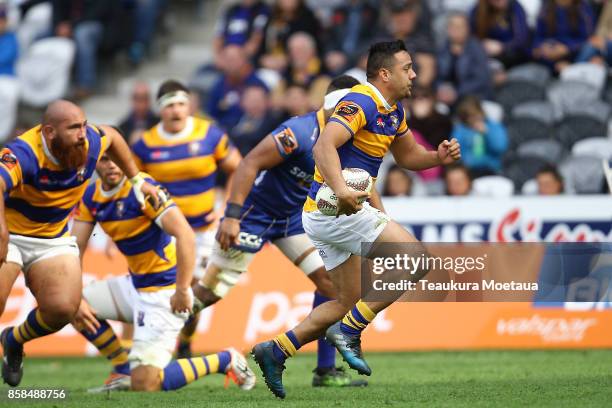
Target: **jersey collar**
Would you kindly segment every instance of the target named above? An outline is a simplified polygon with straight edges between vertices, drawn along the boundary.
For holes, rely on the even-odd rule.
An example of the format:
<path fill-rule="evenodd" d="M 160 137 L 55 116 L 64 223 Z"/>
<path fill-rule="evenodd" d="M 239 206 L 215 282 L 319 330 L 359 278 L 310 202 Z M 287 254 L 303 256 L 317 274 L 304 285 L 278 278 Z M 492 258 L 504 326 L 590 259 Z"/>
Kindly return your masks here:
<path fill-rule="evenodd" d="M 382 103 L 385 108 L 389 111 L 393 110 L 393 108 L 387 101 L 380 92 L 377 87 L 370 83 L 371 82 L 366 82 L 366 85 L 373 91 L 375 95 Z"/>
<path fill-rule="evenodd" d="M 102 181 L 100 178 L 100 186 L 99 190 L 101 195 L 106 198 L 111 198 L 121 190 L 127 179 L 128 178 L 124 175 L 122 179 L 119 184 L 110 190 L 104 190 L 102 187 Z"/>
<path fill-rule="evenodd" d="M 185 138 L 189 136 L 193 131 L 194 125 L 194 121 L 192 116 L 189 116 L 186 121 L 186 125 L 185 125 L 184 129 L 179 132 L 175 133 L 171 133 L 167 132 L 163 129 L 163 125 L 161 121 L 157 124 L 157 132 L 160 137 L 165 140 L 176 140 Z"/>

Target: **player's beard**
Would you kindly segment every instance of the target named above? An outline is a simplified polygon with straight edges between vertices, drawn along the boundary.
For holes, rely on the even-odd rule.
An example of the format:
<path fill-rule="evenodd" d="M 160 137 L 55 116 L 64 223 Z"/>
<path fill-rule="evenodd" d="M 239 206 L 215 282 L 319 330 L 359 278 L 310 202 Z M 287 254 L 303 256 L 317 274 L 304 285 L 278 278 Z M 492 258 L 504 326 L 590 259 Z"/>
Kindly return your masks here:
<path fill-rule="evenodd" d="M 77 170 L 85 165 L 87 158 L 87 153 L 85 141 L 80 142 L 76 144 L 65 144 L 59 137 L 55 137 L 51 142 L 51 151 L 54 156 L 64 168 L 71 170 Z"/>

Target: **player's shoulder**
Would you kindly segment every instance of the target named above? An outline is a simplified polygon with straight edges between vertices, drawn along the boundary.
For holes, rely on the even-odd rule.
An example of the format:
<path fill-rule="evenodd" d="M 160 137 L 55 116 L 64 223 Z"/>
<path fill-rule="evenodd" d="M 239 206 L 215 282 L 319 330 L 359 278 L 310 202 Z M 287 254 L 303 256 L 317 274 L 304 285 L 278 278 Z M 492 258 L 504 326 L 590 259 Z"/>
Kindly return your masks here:
<path fill-rule="evenodd" d="M 15 160 L 20 162 L 20 166 L 29 165 L 39 165 L 44 155 L 40 125 L 28 130 L 21 135 L 7 143 L 2 153 L 9 153 L 13 155 Z"/>
<path fill-rule="evenodd" d="M 347 114 L 355 114 L 357 110 L 362 110 L 366 117 L 371 114 L 375 114 L 378 110 L 377 102 L 369 87 L 365 85 L 360 84 L 353 87 L 350 91 L 340 102 L 337 106 L 337 110 L 345 110 Z"/>
<path fill-rule="evenodd" d="M 281 131 L 288 129 L 288 132 L 293 135 L 299 145 L 303 145 L 314 144 L 317 128 L 317 112 L 311 112 L 304 115 L 292 117 L 281 124 L 275 133 Z"/>
<path fill-rule="evenodd" d="M 96 191 L 101 190 L 101 181 L 98 177 L 97 179 L 90 182 L 83 193 L 82 200 L 85 205 L 90 208 L 93 206 L 93 200 L 96 193 Z"/>

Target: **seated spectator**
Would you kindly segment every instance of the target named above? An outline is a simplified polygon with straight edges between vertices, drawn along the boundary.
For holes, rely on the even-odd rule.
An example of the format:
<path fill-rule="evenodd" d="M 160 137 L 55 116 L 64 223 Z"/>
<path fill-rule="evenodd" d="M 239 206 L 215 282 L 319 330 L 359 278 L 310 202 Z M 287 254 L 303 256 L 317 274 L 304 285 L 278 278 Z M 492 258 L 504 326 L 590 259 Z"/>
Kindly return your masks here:
<path fill-rule="evenodd" d="M 424 86 L 431 86 L 436 76 L 435 45 L 430 25 L 430 21 L 424 18 L 427 7 L 422 0 L 393 0 L 390 4 L 390 21 L 389 21 L 387 37 L 404 40 L 408 51 L 411 55 L 413 59 L 416 71 L 418 72 L 417 83 Z"/>
<path fill-rule="evenodd" d="M 241 101 L 241 106 L 244 114 L 236 126 L 230 130 L 229 136 L 234 145 L 237 147 L 243 157 L 280 123 L 280 118 L 271 111 L 270 98 L 267 89 L 257 86 L 247 86 L 243 93 Z"/>
<path fill-rule="evenodd" d="M 8 29 L 7 20 L 7 10 L 5 5 L 0 4 L 0 75 L 15 76 L 15 67 L 18 57 L 18 52 L 19 48 L 16 36 L 13 32 Z"/>
<path fill-rule="evenodd" d="M 141 132 L 149 129 L 159 122 L 159 118 L 153 111 L 151 107 L 151 99 L 150 86 L 145 82 L 139 81 L 134 84 L 131 97 L 131 110 L 127 117 L 119 124 L 119 129 L 130 145 L 134 143 L 139 139 Z"/>
<path fill-rule="evenodd" d="M 600 64 L 605 64 L 612 65 L 612 2 L 606 2 L 602 10 L 595 35 L 590 38 L 588 42 L 584 44 L 577 58 L 577 62 L 590 62 Z"/>
<path fill-rule="evenodd" d="M 235 45 L 228 45 L 223 49 L 222 56 L 222 74 L 213 86 L 210 92 L 207 103 L 207 113 L 223 127 L 227 130 L 233 128 L 240 120 L 243 114 L 240 102 L 245 88 L 250 85 L 256 85 L 267 89 L 264 83 L 257 77 L 253 68 L 248 59 L 246 52 L 242 47 Z"/>
<path fill-rule="evenodd" d="M 414 131 L 418 131 L 429 144 L 436 147 L 445 140 L 449 139 L 452 131 L 452 121 L 448 115 L 441 113 L 436 110 L 436 99 L 432 88 L 416 86 L 412 92 L 412 97 L 404 100 L 403 102 L 406 106 L 409 127 Z"/>
<path fill-rule="evenodd" d="M 375 30 L 372 29 L 378 25 L 378 18 L 379 14 L 378 9 L 372 1 L 368 0 L 350 0 L 334 10 L 331 18 L 332 22 L 326 41 L 327 48 L 325 58 L 326 68 L 334 75 L 355 64 L 360 56 L 360 49 L 363 44 L 369 44 L 374 36 Z"/>
<path fill-rule="evenodd" d="M 394 164 L 387 171 L 385 180 L 382 192 L 382 196 L 390 196 L 395 197 L 412 195 L 413 179 L 407 171 L 395 164 Z"/>
<path fill-rule="evenodd" d="M 316 52 L 316 45 L 314 39 L 307 33 L 300 32 L 294 34 L 289 38 L 288 45 L 288 49 L 291 62 L 285 72 L 282 84 L 275 89 L 275 94 L 279 95 L 284 95 L 286 85 L 297 85 L 305 87 L 308 91 L 311 109 L 315 109 L 321 105 L 327 88 L 331 80 L 329 76 L 324 73 L 323 66 Z"/>
<path fill-rule="evenodd" d="M 437 64 L 438 68 L 438 98 L 442 103 L 453 106 L 458 99 L 467 95 L 476 95 L 483 99 L 489 99 L 492 94 L 492 79 L 488 64 L 488 58 L 484 49 L 476 38 L 470 35 L 468 19 L 466 15 L 456 13 L 449 16 L 447 27 L 448 41 L 438 54 Z"/>
<path fill-rule="evenodd" d="M 216 60 L 220 55 L 222 50 L 226 45 L 235 44 L 243 47 L 249 57 L 254 57 L 262 45 L 264 29 L 270 17 L 270 10 L 268 6 L 265 2 L 258 0 L 242 0 L 242 1 L 227 8 L 217 23 L 216 34 L 213 45 Z"/>
<path fill-rule="evenodd" d="M 538 61 L 559 72 L 566 66 L 573 62 L 579 51 L 593 33 L 594 29 L 594 17 L 592 9 L 585 0 L 547 0 L 544 4 L 539 15 L 533 43 L 532 55 Z"/>
<path fill-rule="evenodd" d="M 525 11 L 518 0 L 479 0 L 478 4 L 471 11 L 471 26 L 473 34 L 479 38 L 488 56 L 500 62 L 505 69 L 509 68 L 527 61 L 529 53 L 529 29 Z M 503 80 L 503 69 L 500 69 L 500 76 Z"/>
<path fill-rule="evenodd" d="M 537 172 L 536 177 L 536 181 L 539 195 L 558 195 L 564 193 L 564 189 L 563 178 L 558 170 L 555 166 L 551 165 L 547 165 L 542 168 Z"/>
<path fill-rule="evenodd" d="M 501 157 L 508 147 L 508 136 L 503 125 L 486 117 L 479 99 L 474 96 L 467 96 L 457 105 L 457 114 L 459 121 L 455 125 L 451 136 L 457 139 L 461 146 L 463 163 L 470 169 L 472 176 L 477 177 L 498 173 L 501 169 Z"/>
<path fill-rule="evenodd" d="M 306 6 L 303 0 L 277 0 L 270 19 L 266 27 L 264 35 L 264 40 L 261 53 L 262 55 L 259 61 L 261 66 L 281 72 L 285 70 L 288 64 L 287 45 L 288 40 L 291 35 L 298 32 L 305 32 L 311 35 L 315 40 L 317 44 L 317 53 L 320 54 L 319 37 L 322 30 L 319 22 L 311 9 Z"/>
<path fill-rule="evenodd" d="M 445 168 L 445 173 L 444 177 L 446 194 L 450 196 L 467 196 L 471 194 L 472 186 L 472 177 L 467 167 L 460 163 L 456 163 L 450 165 Z"/>
<path fill-rule="evenodd" d="M 76 88 L 74 96 L 77 100 L 92 94 L 97 84 L 97 72 L 98 60 L 97 55 L 105 34 L 105 30 L 109 25 L 118 6 L 118 0 L 107 0 L 103 1 L 93 0 L 53 0 L 53 19 L 54 35 L 62 37 L 73 38 L 76 45 L 75 67 L 76 79 Z"/>
<path fill-rule="evenodd" d="M 284 117 L 287 119 L 296 116 L 300 116 L 312 111 L 311 106 L 311 102 L 308 94 L 308 90 L 306 87 L 295 84 L 287 88 L 282 101 L 283 103 L 281 107 L 285 113 Z"/>

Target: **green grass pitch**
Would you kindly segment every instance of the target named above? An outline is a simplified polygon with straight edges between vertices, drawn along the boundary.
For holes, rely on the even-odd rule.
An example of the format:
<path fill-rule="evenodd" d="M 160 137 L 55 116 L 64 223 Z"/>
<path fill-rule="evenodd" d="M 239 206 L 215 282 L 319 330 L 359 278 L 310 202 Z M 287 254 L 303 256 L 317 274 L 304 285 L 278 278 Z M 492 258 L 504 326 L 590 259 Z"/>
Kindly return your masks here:
<path fill-rule="evenodd" d="M 254 365 L 259 380 L 254 390 L 245 393 L 233 385 L 228 389 L 223 389 L 223 376 L 215 375 L 203 378 L 177 392 L 141 393 L 118 392 L 109 395 L 87 394 L 85 389 L 100 385 L 110 369 L 105 360 L 98 358 L 54 358 L 46 359 L 28 358 L 25 362 L 25 374 L 21 386 L 25 388 L 66 388 L 70 394 L 66 401 L 7 401 L 8 386 L 0 385 L 0 407 L 107 407 L 111 408 L 184 407 L 305 407 L 403 407 L 410 406 L 489 407 L 493 406 L 532 407 L 599 407 L 612 405 L 612 350 L 590 350 L 585 351 L 490 351 L 468 352 L 367 353 L 367 358 L 373 370 L 369 387 L 353 389 L 315 389 L 310 386 L 315 359 L 314 355 L 304 354 L 288 361 L 284 379 L 288 395 L 284 401 L 275 400 L 261 380 L 259 369 Z"/>

